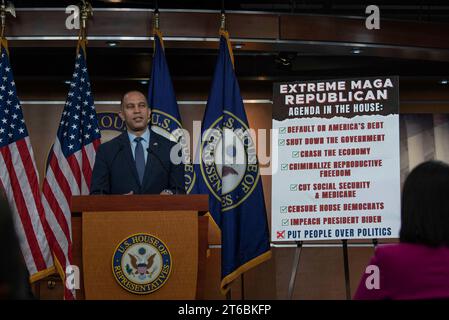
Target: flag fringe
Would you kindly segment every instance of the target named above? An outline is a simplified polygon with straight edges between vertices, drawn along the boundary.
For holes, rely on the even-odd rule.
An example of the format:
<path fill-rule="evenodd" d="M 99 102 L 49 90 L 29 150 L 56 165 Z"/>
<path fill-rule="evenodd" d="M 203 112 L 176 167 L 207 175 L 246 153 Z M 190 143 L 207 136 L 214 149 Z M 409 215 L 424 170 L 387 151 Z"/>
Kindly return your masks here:
<path fill-rule="evenodd" d="M 221 35 L 219 36 L 224 36 L 226 40 L 228 49 L 232 64 L 232 65 L 234 69 L 234 59 L 232 47 L 230 39 L 229 34 L 226 30 L 220 29 L 219 34 Z"/>
<path fill-rule="evenodd" d="M 84 56 L 86 59 L 86 50 L 87 40 L 85 39 L 79 39 L 77 45 L 77 47 L 76 52 L 78 56 L 80 49 L 83 50 Z"/>
<path fill-rule="evenodd" d="M 56 269 L 55 266 L 52 266 L 48 268 L 40 271 L 34 274 L 29 277 L 29 280 L 31 284 L 38 281 L 43 279 L 47 277 L 56 273 Z"/>
<path fill-rule="evenodd" d="M 56 256 L 57 255 L 53 255 L 54 262 L 55 268 L 58 274 L 59 274 L 62 281 L 65 282 L 65 276 L 66 278 L 65 272 L 61 264 Z"/>
<path fill-rule="evenodd" d="M 153 31 L 154 40 L 156 40 L 155 36 L 156 37 L 157 35 L 159 38 L 160 43 L 163 50 L 165 51 L 165 49 L 164 45 L 162 32 L 158 29 L 154 28 Z M 156 46 L 154 46 L 153 51 L 153 55 L 155 52 L 155 50 Z"/>
<path fill-rule="evenodd" d="M 5 48 L 6 51 L 9 57 L 9 53 L 8 42 L 6 38 L 1 38 L 0 42 L 0 46 Z"/>
<path fill-rule="evenodd" d="M 213 232 L 217 234 L 220 241 L 219 243 L 211 243 L 214 244 L 220 244 L 222 243 L 221 238 L 221 230 L 220 228 L 214 219 L 209 210 L 205 215 L 206 216 L 208 216 L 211 223 L 212 227 L 214 230 Z M 210 233 L 210 230 L 209 231 Z"/>
<path fill-rule="evenodd" d="M 242 274 L 247 271 L 268 260 L 272 257 L 272 253 L 270 249 L 264 253 L 254 258 L 242 265 L 231 273 L 222 279 L 220 288 L 220 292 L 224 295 L 226 295 L 230 289 L 230 284 Z"/>

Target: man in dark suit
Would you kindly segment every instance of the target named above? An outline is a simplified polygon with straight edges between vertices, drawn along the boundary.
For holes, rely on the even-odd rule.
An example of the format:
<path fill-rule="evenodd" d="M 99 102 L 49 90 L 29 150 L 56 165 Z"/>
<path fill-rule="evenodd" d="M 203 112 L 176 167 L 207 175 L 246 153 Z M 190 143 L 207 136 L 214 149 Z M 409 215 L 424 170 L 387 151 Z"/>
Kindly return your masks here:
<path fill-rule="evenodd" d="M 175 165 L 170 158 L 171 151 L 175 143 L 151 131 L 148 126 L 151 113 L 146 97 L 140 91 L 129 91 L 122 98 L 119 116 L 125 122 L 127 131 L 112 140 L 101 145 L 98 149 L 92 175 L 90 194 L 165 194 L 184 193 L 184 173 L 182 164 Z"/>

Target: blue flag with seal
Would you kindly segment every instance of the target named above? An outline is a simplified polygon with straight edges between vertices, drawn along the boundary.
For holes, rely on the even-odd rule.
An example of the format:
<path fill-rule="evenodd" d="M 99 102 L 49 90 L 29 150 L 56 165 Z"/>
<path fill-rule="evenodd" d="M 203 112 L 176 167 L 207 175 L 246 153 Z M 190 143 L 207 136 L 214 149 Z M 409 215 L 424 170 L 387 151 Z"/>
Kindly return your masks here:
<path fill-rule="evenodd" d="M 194 164 L 197 176 L 197 193 L 209 193 L 209 209 L 214 220 L 221 230 L 222 255 L 221 264 L 222 272 L 221 291 L 224 295 L 228 292 L 230 283 L 251 268 L 271 258 L 268 226 L 263 192 L 256 152 L 256 147 L 249 130 L 248 123 L 233 64 L 233 56 L 228 33 L 220 29 L 220 47 L 212 84 L 202 125 L 202 138 L 200 148 L 199 164 Z"/>
<path fill-rule="evenodd" d="M 151 130 L 175 142 L 178 142 L 182 156 L 182 160 L 184 164 L 185 190 L 187 194 L 191 192 L 195 182 L 195 172 L 190 160 L 190 152 L 189 145 L 182 126 L 180 114 L 169 71 L 164 52 L 162 33 L 158 29 L 154 29 L 154 51 L 151 76 L 149 85 L 148 100 L 149 105 L 152 111 L 151 118 Z"/>

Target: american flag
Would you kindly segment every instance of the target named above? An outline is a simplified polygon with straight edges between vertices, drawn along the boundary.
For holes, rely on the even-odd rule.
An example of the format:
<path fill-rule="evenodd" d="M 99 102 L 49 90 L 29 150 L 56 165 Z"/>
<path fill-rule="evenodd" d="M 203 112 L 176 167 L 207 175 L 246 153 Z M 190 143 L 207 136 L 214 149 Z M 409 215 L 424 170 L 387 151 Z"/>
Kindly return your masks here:
<path fill-rule="evenodd" d="M 15 229 L 18 235 L 22 252 L 32 281 L 36 281 L 54 272 L 52 254 L 49 243 L 49 231 L 44 209 L 42 205 L 38 179 L 38 175 L 27 129 L 18 97 L 6 47 L 6 43 L 2 39 L 1 48 L 0 71 L 0 189 L 3 189 L 14 214 Z"/>
<path fill-rule="evenodd" d="M 47 171 L 43 186 L 43 203 L 49 223 L 56 240 L 53 249 L 57 262 L 57 266 L 61 267 L 59 271 L 65 278 L 65 271 L 67 266 L 72 264 L 71 246 L 72 246 L 70 200 L 73 195 L 88 195 L 96 151 L 100 143 L 101 134 L 99 128 L 86 64 L 84 46 L 79 45 L 73 74 L 68 95 L 59 125 L 56 138 L 49 156 Z M 66 300 L 75 298 L 74 292 L 66 289 L 64 296 Z"/>

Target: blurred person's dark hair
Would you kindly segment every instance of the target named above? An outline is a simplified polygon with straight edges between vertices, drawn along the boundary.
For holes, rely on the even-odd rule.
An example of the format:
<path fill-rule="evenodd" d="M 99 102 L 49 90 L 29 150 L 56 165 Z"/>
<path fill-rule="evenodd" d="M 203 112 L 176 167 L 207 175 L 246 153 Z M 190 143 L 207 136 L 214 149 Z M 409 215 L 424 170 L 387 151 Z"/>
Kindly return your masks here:
<path fill-rule="evenodd" d="M 401 220 L 400 241 L 406 243 L 422 244 L 435 247 L 440 246 L 449 246 L 449 165 L 440 161 L 428 161 L 419 165 L 410 172 L 404 184 L 402 198 Z"/>
<path fill-rule="evenodd" d="M 29 274 L 25 265 L 20 248 L 19 241 L 14 228 L 13 216 L 5 196 L 4 196 L 0 185 L 0 242 L 2 246 L 0 262 L 0 299 L 33 299 L 29 282 Z"/>

